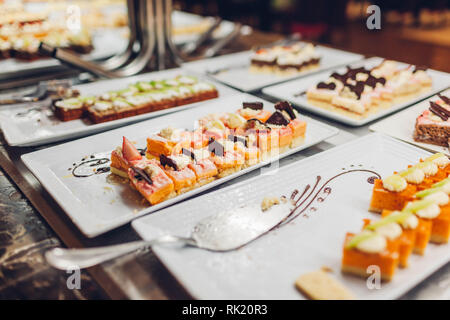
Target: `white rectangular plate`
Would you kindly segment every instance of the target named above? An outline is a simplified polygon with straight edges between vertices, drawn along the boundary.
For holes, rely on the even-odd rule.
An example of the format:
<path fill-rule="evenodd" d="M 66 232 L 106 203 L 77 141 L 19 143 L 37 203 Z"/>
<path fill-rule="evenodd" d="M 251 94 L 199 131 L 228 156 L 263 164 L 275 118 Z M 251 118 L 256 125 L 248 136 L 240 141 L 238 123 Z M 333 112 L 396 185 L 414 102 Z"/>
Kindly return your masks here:
<path fill-rule="evenodd" d="M 304 76 L 313 73 L 322 71 L 334 67 L 347 64 L 362 59 L 362 55 L 325 47 L 321 46 L 316 47 L 317 52 L 321 54 L 320 66 L 318 68 L 293 75 L 288 75 L 284 76 L 267 73 L 253 73 L 249 70 L 252 51 L 247 51 L 218 57 L 184 64 L 182 68 L 193 72 L 197 72 L 208 75 L 214 79 L 238 89 L 247 92 L 256 91 L 266 86 Z M 224 70 L 218 73 L 214 73 L 218 70 Z"/>
<path fill-rule="evenodd" d="M 403 111 L 378 122 L 368 127 L 372 131 L 383 133 L 393 137 L 418 146 L 431 151 L 437 152 L 441 152 L 447 155 L 450 155 L 449 148 L 425 143 L 417 142 L 413 139 L 413 135 L 415 127 L 416 118 L 425 110 L 430 107 L 429 101 L 438 99 L 437 95 L 410 107 Z M 450 89 L 441 93 L 448 96 L 450 95 Z"/>
<path fill-rule="evenodd" d="M 238 250 L 226 253 L 217 253 L 189 247 L 174 247 L 154 246 L 153 250 L 170 271 L 194 298 L 205 299 L 305 299 L 294 287 L 295 280 L 303 273 L 318 270 L 324 266 L 331 268 L 334 276 L 360 299 L 396 299 L 450 260 L 449 245 L 436 246 L 430 243 L 424 256 L 410 256 L 410 268 L 398 269 L 392 283 L 381 283 L 381 289 L 368 290 L 365 279 L 342 274 L 340 270 L 343 244 L 346 232 L 357 232 L 362 228 L 363 218 L 379 219 L 379 215 L 368 212 L 373 185 L 368 182 L 374 173 L 357 171 L 341 175 L 327 184 L 324 183 L 336 175 L 351 170 L 370 170 L 384 176 L 418 161 L 429 153 L 421 149 L 380 134 L 371 134 L 283 167 L 273 175 L 262 175 L 165 209 L 134 221 L 132 225 L 142 238 L 149 240 L 164 234 L 187 236 L 198 221 L 220 210 L 226 210 L 249 203 L 260 203 L 265 195 L 290 195 L 295 188 L 302 192 L 307 184 L 314 186 L 318 175 L 321 179 L 311 196 L 301 208 L 306 208 L 304 213 L 292 222 L 271 232 Z M 328 193 L 319 187 L 326 186 L 332 189 Z"/>
<path fill-rule="evenodd" d="M 166 201 L 154 206 L 149 206 L 137 192 L 131 189 L 128 183 L 124 184 L 116 183 L 110 174 L 100 174 L 91 176 L 87 178 L 75 178 L 71 174 L 72 163 L 79 163 L 81 158 L 94 154 L 102 154 L 109 159 L 111 151 L 121 144 L 123 135 L 135 142 L 138 149 L 146 146 L 146 137 L 168 126 L 193 129 L 195 120 L 210 113 L 219 112 L 233 112 L 241 107 L 243 101 L 264 101 L 255 97 L 243 94 L 238 94 L 210 102 L 199 107 L 150 120 L 111 131 L 23 155 L 22 159 L 26 165 L 84 234 L 89 237 L 93 237 L 124 224 L 140 216 L 163 208 L 218 185 L 262 166 L 263 163 L 243 170 Z M 337 129 L 308 118 L 307 131 L 304 144 L 285 153 L 279 157 L 284 157 L 318 143 L 336 134 Z M 272 104 L 265 102 L 266 108 L 274 111 Z"/>
<path fill-rule="evenodd" d="M 4 106 L 0 108 L 0 124 L 7 142 L 11 146 L 35 146 L 50 143 L 67 139 L 71 139 L 102 131 L 151 118 L 191 108 L 199 105 L 205 102 L 199 102 L 161 110 L 131 117 L 95 124 L 85 119 L 74 120 L 65 122 L 61 121 L 54 116 L 51 110 L 48 102 L 43 102 L 40 107 L 39 104 L 31 106 L 28 104 Z M 147 81 L 159 79 L 168 79 L 180 75 L 187 75 L 188 73 L 180 69 L 172 69 L 164 71 L 149 73 L 127 78 L 101 81 L 93 83 L 76 86 L 74 88 L 79 89 L 82 95 L 97 95 L 112 90 L 124 88 L 129 84 L 139 81 Z M 219 97 L 229 95 L 237 91 L 207 79 L 200 77 L 201 80 L 215 84 L 219 93 Z M 33 108 L 43 108 L 47 111 L 33 111 Z"/>
<path fill-rule="evenodd" d="M 344 67 L 331 70 L 281 84 L 269 87 L 263 89 L 263 93 L 276 98 L 290 101 L 298 107 L 339 122 L 353 126 L 361 126 L 387 115 L 393 113 L 447 88 L 450 84 L 450 74 L 429 69 L 427 71 L 431 77 L 433 82 L 431 90 L 424 93 L 416 97 L 409 101 L 397 104 L 373 114 L 368 115 L 366 118 L 358 119 L 335 112 L 330 111 L 313 105 L 308 102 L 306 96 L 297 94 L 304 92 L 310 87 L 319 82 L 326 80 L 331 73 L 335 71 L 342 73 L 346 71 Z M 364 66 L 368 68 L 374 67 L 382 61 L 382 58 L 375 57 L 352 64 L 355 67 Z M 399 67 L 405 67 L 408 65 L 400 62 Z"/>

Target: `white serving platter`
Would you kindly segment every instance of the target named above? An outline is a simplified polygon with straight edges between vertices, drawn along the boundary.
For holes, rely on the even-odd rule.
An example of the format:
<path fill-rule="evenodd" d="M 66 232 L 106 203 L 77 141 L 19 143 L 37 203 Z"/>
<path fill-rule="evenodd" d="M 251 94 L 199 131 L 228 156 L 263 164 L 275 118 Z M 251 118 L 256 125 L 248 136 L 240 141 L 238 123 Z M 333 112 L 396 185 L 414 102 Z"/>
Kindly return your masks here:
<path fill-rule="evenodd" d="M 316 69 L 307 71 L 292 75 L 279 75 L 267 73 L 254 73 L 249 70 L 252 51 L 248 51 L 187 63 L 183 64 L 182 67 L 190 71 L 205 74 L 216 80 L 240 90 L 247 92 L 255 91 L 267 86 L 296 78 L 303 77 L 307 75 L 325 70 L 330 68 L 347 64 L 363 59 L 362 55 L 325 47 L 319 45 L 315 48 L 321 56 L 320 66 Z"/>
<path fill-rule="evenodd" d="M 362 218 L 379 219 L 379 215 L 368 212 L 373 185 L 369 182 L 375 174 L 371 172 L 357 171 L 341 175 L 327 184 L 325 182 L 339 174 L 352 170 L 370 170 L 384 176 L 418 161 L 429 153 L 423 150 L 381 134 L 371 134 L 283 167 L 273 175 L 261 175 L 245 181 L 170 207 L 134 221 L 132 225 L 142 238 L 149 240 L 165 234 L 189 236 L 194 225 L 200 220 L 221 210 L 227 210 L 250 203 L 260 203 L 265 195 L 288 196 L 297 188 L 300 195 L 307 184 L 314 186 L 319 175 L 321 179 L 311 196 L 300 208 L 305 210 L 298 218 L 290 223 L 272 231 L 238 250 L 225 253 L 212 252 L 190 247 L 170 246 L 154 246 L 153 250 L 162 262 L 194 298 L 205 299 L 306 299 L 295 287 L 295 280 L 303 273 L 318 270 L 325 266 L 332 269 L 332 276 L 346 286 L 359 299 L 395 299 L 409 290 L 450 260 L 450 245 L 429 245 L 424 256 L 410 256 L 410 268 L 398 269 L 392 283 L 381 283 L 381 289 L 369 289 L 365 279 L 342 274 L 340 270 L 343 243 L 347 232 L 358 232 L 363 224 Z M 331 188 L 329 192 L 320 186 Z"/>
<path fill-rule="evenodd" d="M 258 98 L 243 94 L 236 94 L 207 103 L 196 108 L 164 116 L 114 130 L 59 145 L 23 155 L 22 159 L 25 164 L 68 215 L 81 232 L 88 237 L 93 237 L 127 223 L 133 219 L 173 204 L 263 166 L 263 163 L 250 167 L 154 206 L 149 206 L 138 193 L 130 188 L 128 183 L 119 183 L 108 173 L 93 175 L 87 178 L 76 178 L 72 176 L 71 171 L 74 163 L 79 163 L 82 158 L 95 154 L 109 158 L 112 150 L 121 145 L 123 135 L 135 142 L 138 148 L 144 148 L 146 144 L 146 137 L 168 126 L 193 129 L 195 120 L 210 113 L 219 112 L 233 112 L 241 107 L 243 101 L 264 101 Z M 304 144 L 285 153 L 279 157 L 282 158 L 316 144 L 338 133 L 336 128 L 326 125 L 312 119 L 306 118 L 307 124 L 307 131 Z M 273 105 L 268 102 L 264 102 L 267 110 L 274 110 Z"/>
<path fill-rule="evenodd" d="M 321 81 L 326 80 L 331 73 L 335 71 L 342 73 L 345 72 L 345 67 L 326 71 L 296 80 L 291 81 L 281 84 L 269 87 L 263 89 L 263 93 L 276 98 L 290 101 L 300 108 L 336 121 L 353 126 L 361 126 L 387 115 L 402 109 L 434 94 L 447 88 L 450 84 L 450 74 L 434 70 L 428 69 L 427 71 L 433 80 L 432 89 L 406 102 L 399 103 L 375 113 L 370 114 L 364 118 L 355 118 L 339 113 L 327 110 L 310 104 L 307 100 L 306 95 L 300 95 L 300 93 L 305 92 L 308 88 Z M 384 59 L 378 57 L 373 57 L 350 65 L 356 67 L 364 66 L 368 68 L 374 67 Z M 399 63 L 399 67 L 407 67 L 406 63 Z"/>
<path fill-rule="evenodd" d="M 161 110 L 131 117 L 115 120 L 103 123 L 95 124 L 86 119 L 73 120 L 65 122 L 61 121 L 54 116 L 49 102 L 46 101 L 41 104 L 36 104 L 31 106 L 28 104 L 4 106 L 0 108 L 0 125 L 6 140 L 10 146 L 35 146 L 83 136 L 107 130 L 127 124 L 195 107 L 205 102 L 199 102 Z M 101 81 L 77 86 L 73 86 L 80 91 L 82 95 L 97 95 L 112 90 L 124 88 L 128 85 L 140 81 L 146 81 L 172 78 L 178 75 L 188 75 L 188 73 L 180 69 L 173 69 L 164 71 L 149 73 L 127 78 Z M 200 80 L 215 84 L 219 93 L 219 97 L 226 96 L 237 92 L 232 89 L 203 77 L 199 77 Z"/>
<path fill-rule="evenodd" d="M 449 148 L 425 143 L 417 142 L 413 139 L 413 135 L 415 127 L 416 118 L 425 110 L 430 107 L 429 101 L 433 100 L 434 101 L 438 99 L 437 95 L 430 98 L 410 107 L 403 111 L 389 117 L 374 124 L 368 128 L 372 131 L 379 132 L 415 145 L 433 152 L 440 152 L 450 156 Z M 450 93 L 450 90 L 446 90 L 441 93 L 449 97 Z"/>

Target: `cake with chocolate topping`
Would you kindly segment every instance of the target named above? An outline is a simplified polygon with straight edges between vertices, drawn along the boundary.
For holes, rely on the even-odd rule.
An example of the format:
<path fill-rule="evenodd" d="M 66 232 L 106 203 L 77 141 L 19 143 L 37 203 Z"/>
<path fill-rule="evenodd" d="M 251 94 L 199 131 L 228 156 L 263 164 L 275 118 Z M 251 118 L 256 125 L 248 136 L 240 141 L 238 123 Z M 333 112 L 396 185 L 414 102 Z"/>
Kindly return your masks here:
<path fill-rule="evenodd" d="M 450 115 L 450 98 L 443 94 L 439 94 L 437 99 L 433 101 L 429 101 L 429 108 L 423 112 L 416 120 L 413 137 L 415 141 L 422 142 L 447 147 L 450 136 L 450 123 L 449 119 Z"/>

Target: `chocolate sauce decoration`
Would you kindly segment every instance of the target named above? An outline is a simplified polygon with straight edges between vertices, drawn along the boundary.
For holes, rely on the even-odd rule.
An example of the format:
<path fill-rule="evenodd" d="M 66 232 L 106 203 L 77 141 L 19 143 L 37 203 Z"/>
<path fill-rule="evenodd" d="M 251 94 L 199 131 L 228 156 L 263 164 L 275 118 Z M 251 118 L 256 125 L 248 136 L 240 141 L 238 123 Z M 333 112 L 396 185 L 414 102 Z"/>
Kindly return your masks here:
<path fill-rule="evenodd" d="M 438 97 L 442 100 L 443 100 L 445 104 L 450 105 L 450 98 L 440 94 L 438 94 Z"/>
<path fill-rule="evenodd" d="M 160 163 L 163 167 L 168 166 L 172 168 L 176 171 L 180 170 L 179 169 L 175 161 L 172 159 L 162 154 L 160 156 Z"/>
<path fill-rule="evenodd" d="M 260 120 L 255 118 L 253 118 L 248 120 L 247 120 L 245 125 L 244 128 L 248 130 L 249 129 L 255 129 L 257 126 L 257 124 L 264 127 L 264 129 L 269 130 L 270 132 L 271 128 L 267 126 L 265 126 L 267 125 Z"/>
<path fill-rule="evenodd" d="M 289 115 L 290 119 L 290 120 L 294 120 L 296 117 L 294 110 L 291 104 L 287 101 L 283 101 L 276 103 L 274 107 L 275 109 L 280 111 L 284 111 Z"/>
<path fill-rule="evenodd" d="M 153 182 L 149 175 L 142 169 L 135 167 L 132 168 L 132 169 L 134 172 L 135 173 L 134 176 L 137 180 L 144 180 L 151 185 L 153 184 Z"/>
<path fill-rule="evenodd" d="M 279 111 L 275 111 L 266 121 L 265 123 L 279 126 L 284 126 L 288 125 L 290 121 L 280 112 Z"/>
<path fill-rule="evenodd" d="M 222 157 L 224 156 L 224 146 L 220 143 L 214 139 L 210 139 L 210 141 L 208 145 L 208 150 L 213 153 L 217 156 Z"/>
<path fill-rule="evenodd" d="M 181 151 L 182 154 L 187 156 L 191 158 L 192 160 L 196 161 L 195 154 L 189 150 L 184 148 L 182 148 Z"/>
<path fill-rule="evenodd" d="M 241 136 L 238 136 L 231 134 L 228 136 L 228 140 L 233 142 L 235 143 L 240 142 L 246 147 L 248 147 L 248 142 L 246 138 Z"/>
<path fill-rule="evenodd" d="M 76 163 L 73 164 L 72 175 L 77 178 L 86 178 L 95 175 L 110 172 L 110 166 L 103 167 L 99 167 L 110 162 L 110 158 L 101 157 L 103 158 L 92 158 L 89 160 L 82 159 L 80 163 L 76 164 Z"/>
<path fill-rule="evenodd" d="M 442 119 L 443 121 L 447 121 L 450 116 L 450 111 L 449 111 L 436 103 L 432 101 L 430 101 L 430 106 L 429 108 L 430 112 L 431 112 Z"/>
<path fill-rule="evenodd" d="M 244 109 L 261 110 L 263 109 L 263 103 L 261 102 L 243 102 L 243 107 Z"/>
<path fill-rule="evenodd" d="M 327 83 L 323 82 L 319 82 L 316 86 L 317 89 L 322 89 L 335 90 L 336 88 L 336 84 L 333 82 Z"/>

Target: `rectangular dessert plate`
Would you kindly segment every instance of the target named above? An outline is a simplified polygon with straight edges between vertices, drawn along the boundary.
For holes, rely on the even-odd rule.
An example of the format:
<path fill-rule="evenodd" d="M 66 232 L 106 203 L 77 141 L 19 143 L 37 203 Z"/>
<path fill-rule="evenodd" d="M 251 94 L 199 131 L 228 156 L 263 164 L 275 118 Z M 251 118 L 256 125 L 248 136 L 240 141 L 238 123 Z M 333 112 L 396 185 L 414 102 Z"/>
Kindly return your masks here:
<path fill-rule="evenodd" d="M 94 154 L 110 159 L 110 152 L 122 144 L 122 135 L 135 142 L 138 148 L 144 148 L 146 144 L 146 137 L 168 126 L 193 129 L 195 120 L 210 113 L 219 112 L 233 112 L 241 107 L 243 101 L 264 101 L 255 97 L 243 94 L 238 94 L 212 101 L 196 108 L 164 116 L 63 144 L 23 155 L 22 160 L 78 227 L 88 237 L 93 237 L 124 224 L 140 216 L 160 209 L 212 188 L 227 181 L 263 166 L 264 162 L 222 178 L 154 206 L 149 206 L 137 192 L 130 188 L 129 183 L 107 173 L 93 175 L 87 178 L 77 178 L 72 175 L 72 169 L 84 158 Z M 307 131 L 304 144 L 285 153 L 279 157 L 284 157 L 318 143 L 338 133 L 338 129 L 307 118 Z M 265 102 L 266 108 L 274 111 L 272 104 Z M 89 163 L 83 170 L 92 173 Z"/>
<path fill-rule="evenodd" d="M 32 106 L 28 104 L 5 106 L 0 108 L 0 124 L 7 142 L 11 146 L 35 146 L 78 137 L 107 130 L 112 128 L 117 127 L 170 113 L 188 109 L 199 105 L 204 102 L 199 102 L 170 108 L 135 116 L 97 124 L 85 119 L 81 119 L 63 122 L 56 118 L 50 110 L 48 100 L 41 105 L 37 104 Z M 97 95 L 109 91 L 124 88 L 128 85 L 140 81 L 161 80 L 171 78 L 180 75 L 186 75 L 190 74 L 178 68 L 164 71 L 149 73 L 127 78 L 101 81 L 93 83 L 74 86 L 74 88 L 79 89 L 82 95 Z M 215 84 L 219 93 L 219 97 L 228 95 L 236 92 L 235 90 L 210 80 L 199 77 L 199 79 Z M 43 108 L 45 111 L 38 110 Z"/>
<path fill-rule="evenodd" d="M 290 223 L 272 231 L 238 250 L 225 253 L 212 252 L 190 247 L 153 246 L 153 250 L 170 271 L 194 298 L 205 299 L 305 299 L 294 287 L 295 280 L 303 273 L 318 270 L 325 266 L 332 269 L 332 275 L 360 299 L 396 299 L 450 260 L 449 245 L 429 245 L 424 256 L 413 255 L 410 259 L 410 268 L 398 269 L 392 283 L 381 283 L 381 289 L 369 289 L 365 279 L 342 274 L 340 270 L 343 244 L 346 232 L 358 232 L 363 224 L 362 218 L 380 219 L 379 215 L 368 212 L 374 177 L 378 174 L 384 177 L 430 154 L 423 150 L 381 134 L 371 134 L 283 167 L 272 175 L 262 175 L 159 211 L 153 214 L 133 221 L 132 225 L 141 237 L 148 240 L 166 234 L 189 236 L 194 225 L 200 220 L 221 210 L 227 210 L 251 203 L 259 203 L 266 195 L 289 196 L 295 189 L 301 194 L 307 185 L 311 186 L 308 192 L 312 194 L 300 208 L 303 213 Z M 317 176 L 321 178 L 316 187 Z"/>
<path fill-rule="evenodd" d="M 317 46 L 316 49 L 321 56 L 320 64 L 318 68 L 290 75 L 279 75 L 268 73 L 254 73 L 249 70 L 252 51 L 248 51 L 187 63 L 181 66 L 190 71 L 206 74 L 216 80 L 233 87 L 246 92 L 256 91 L 266 86 L 304 76 L 338 66 L 348 64 L 355 61 L 363 59 L 362 55 L 321 46 Z"/>
<path fill-rule="evenodd" d="M 345 72 L 345 68 L 342 67 L 312 75 L 304 78 L 265 88 L 261 91 L 266 94 L 279 99 L 287 100 L 294 104 L 300 108 L 336 121 L 353 126 L 361 126 L 387 115 L 402 109 L 434 94 L 447 88 L 450 84 L 450 74 L 429 69 L 427 71 L 431 77 L 433 82 L 431 89 L 419 95 L 408 101 L 396 104 L 390 107 L 371 114 L 364 118 L 353 117 L 340 113 L 324 109 L 313 105 L 308 102 L 306 95 L 301 93 L 305 92 L 308 88 L 322 81 L 326 80 L 331 73 L 335 71 L 342 73 Z M 352 64 L 352 67 L 357 67 L 364 66 L 367 68 L 371 68 L 379 64 L 383 59 L 378 57 L 374 57 Z M 405 67 L 408 65 L 400 62 L 399 67 Z"/>
<path fill-rule="evenodd" d="M 391 116 L 372 125 L 368 128 L 372 131 L 383 133 L 393 137 L 418 146 L 434 152 L 441 152 L 450 156 L 449 148 L 421 142 L 416 142 L 413 138 L 415 127 L 416 118 L 425 110 L 429 108 L 430 104 L 429 103 L 430 100 L 437 100 L 438 96 L 436 95 L 415 105 L 414 105 L 403 111 Z M 442 92 L 446 96 L 450 95 L 450 90 L 446 90 Z"/>

